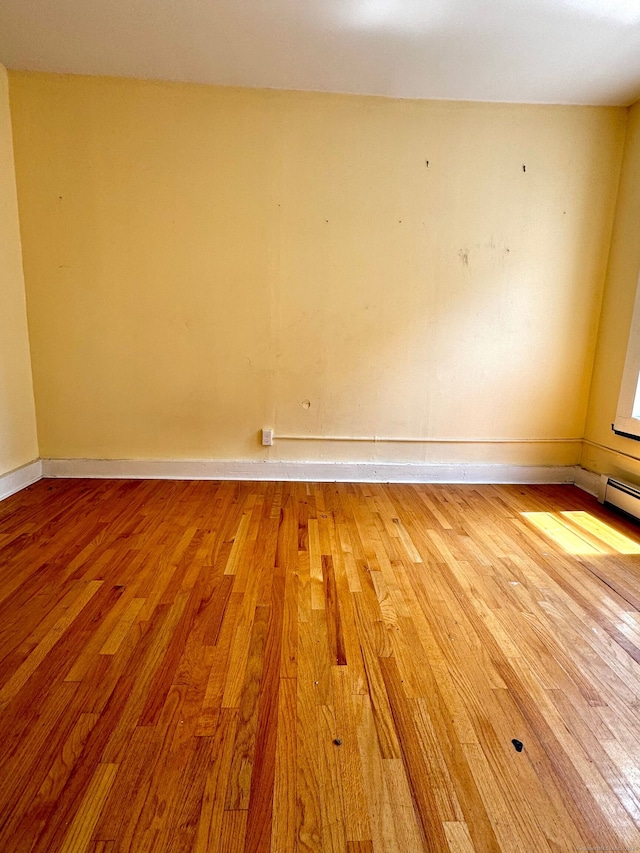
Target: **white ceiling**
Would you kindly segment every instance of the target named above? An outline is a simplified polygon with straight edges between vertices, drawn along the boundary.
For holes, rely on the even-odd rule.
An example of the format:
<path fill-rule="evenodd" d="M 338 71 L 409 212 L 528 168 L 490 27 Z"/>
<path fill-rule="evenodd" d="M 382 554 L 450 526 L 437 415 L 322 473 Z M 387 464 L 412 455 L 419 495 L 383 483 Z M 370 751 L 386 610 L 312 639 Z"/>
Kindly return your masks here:
<path fill-rule="evenodd" d="M 277 88 L 375 94 L 397 97 L 552 103 L 629 104 L 640 97 L 640 0 L 0 0 L 0 61 L 11 68 Z"/>

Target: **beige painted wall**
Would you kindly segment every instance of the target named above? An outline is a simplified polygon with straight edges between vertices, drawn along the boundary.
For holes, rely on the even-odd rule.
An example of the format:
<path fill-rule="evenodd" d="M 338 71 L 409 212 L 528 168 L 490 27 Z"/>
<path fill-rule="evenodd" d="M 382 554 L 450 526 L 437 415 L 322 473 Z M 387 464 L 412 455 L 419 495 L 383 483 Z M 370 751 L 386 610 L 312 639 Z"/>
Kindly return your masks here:
<path fill-rule="evenodd" d="M 38 458 L 38 448 L 27 324 L 14 166 L 7 71 L 0 65 L 0 476 Z"/>
<path fill-rule="evenodd" d="M 640 482 L 640 462 L 631 459 L 625 454 L 640 457 L 640 443 L 614 434 L 610 428 L 616 412 L 640 267 L 640 102 L 630 109 L 614 227 L 603 302 L 601 319 L 585 435 L 591 441 L 607 446 L 610 450 L 585 445 L 581 465 L 593 471 L 625 477 Z"/>
<path fill-rule="evenodd" d="M 11 80 L 16 160 L 41 454 L 50 457 L 505 461 L 526 464 L 574 463 L 580 444 L 443 445 L 279 441 L 269 450 L 258 445 L 258 429 L 270 425 L 280 434 L 528 439 L 582 436 L 626 118 L 624 109 L 407 101 L 16 73 Z"/>

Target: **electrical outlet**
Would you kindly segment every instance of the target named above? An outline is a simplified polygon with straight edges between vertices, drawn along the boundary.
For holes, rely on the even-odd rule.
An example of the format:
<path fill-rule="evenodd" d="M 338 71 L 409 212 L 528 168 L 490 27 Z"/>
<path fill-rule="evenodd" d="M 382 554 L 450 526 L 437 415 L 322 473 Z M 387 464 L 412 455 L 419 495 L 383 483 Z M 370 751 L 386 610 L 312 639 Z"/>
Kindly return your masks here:
<path fill-rule="evenodd" d="M 262 429 L 262 446 L 271 446 L 273 443 L 273 429 Z"/>

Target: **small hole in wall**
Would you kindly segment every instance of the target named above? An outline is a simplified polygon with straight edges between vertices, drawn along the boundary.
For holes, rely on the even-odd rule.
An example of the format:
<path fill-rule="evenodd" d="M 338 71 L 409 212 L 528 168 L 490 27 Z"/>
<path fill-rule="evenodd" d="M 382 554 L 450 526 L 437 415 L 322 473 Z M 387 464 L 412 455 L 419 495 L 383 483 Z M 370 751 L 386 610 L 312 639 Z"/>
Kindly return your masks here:
<path fill-rule="evenodd" d="M 311 404 L 310 400 L 306 399 L 302 401 L 302 404 L 301 404 L 304 409 L 307 410 L 310 408 Z"/>

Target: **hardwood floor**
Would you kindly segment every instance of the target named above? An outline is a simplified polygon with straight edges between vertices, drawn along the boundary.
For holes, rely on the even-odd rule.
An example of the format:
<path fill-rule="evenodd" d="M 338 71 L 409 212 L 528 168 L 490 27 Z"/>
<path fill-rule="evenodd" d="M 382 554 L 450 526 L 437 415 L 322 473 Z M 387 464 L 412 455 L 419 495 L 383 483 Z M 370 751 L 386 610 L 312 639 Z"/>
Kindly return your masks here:
<path fill-rule="evenodd" d="M 371 485 L 44 480 L 0 505 L 0 851 L 17 851 L 199 851 L 310 851 L 463 853 L 640 850 L 640 531 L 573 487 Z"/>

